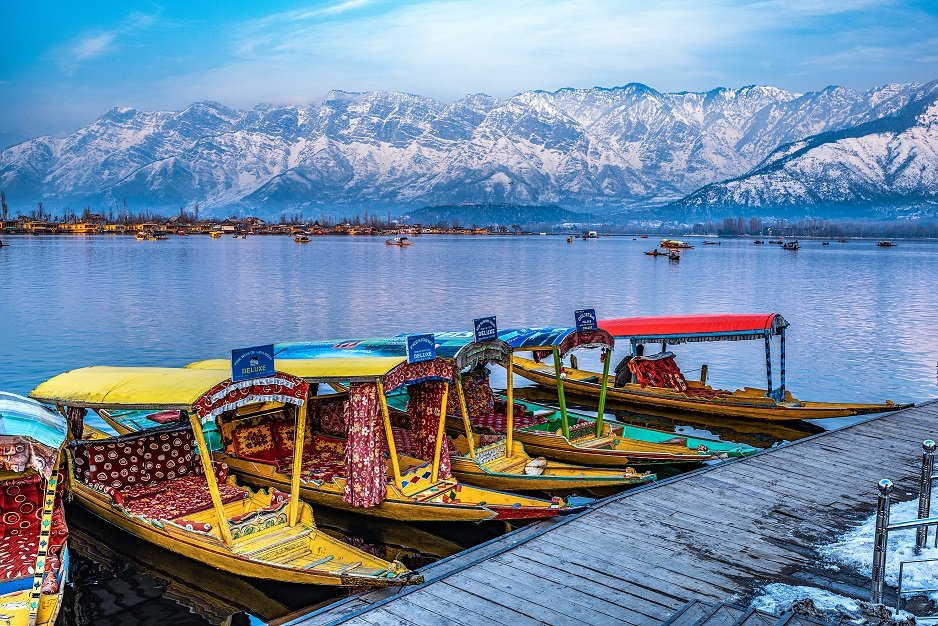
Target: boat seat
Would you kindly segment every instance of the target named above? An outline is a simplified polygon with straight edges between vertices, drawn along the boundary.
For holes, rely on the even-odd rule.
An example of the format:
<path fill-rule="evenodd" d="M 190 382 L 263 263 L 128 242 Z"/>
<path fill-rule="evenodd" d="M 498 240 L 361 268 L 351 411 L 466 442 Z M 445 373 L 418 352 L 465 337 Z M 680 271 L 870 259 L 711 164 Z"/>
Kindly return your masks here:
<path fill-rule="evenodd" d="M 303 453 L 301 480 L 305 482 L 331 482 L 338 478 L 344 478 L 347 472 L 344 450 L 345 443 L 343 439 L 316 434 L 312 438 L 311 448 Z M 278 460 L 277 465 L 278 471 L 289 477 L 293 475 L 292 452 Z"/>
<path fill-rule="evenodd" d="M 675 363 L 673 353 L 666 352 L 658 355 L 644 356 L 637 356 L 631 359 L 628 365 L 631 372 L 635 374 L 637 382 L 643 387 L 647 386 L 671 389 L 685 393 L 688 389 L 687 382 L 679 368 Z"/>
<path fill-rule="evenodd" d="M 212 504 L 202 466 L 193 452 L 190 434 L 186 428 L 169 431 L 148 432 L 100 441 L 81 441 L 72 443 L 75 478 L 91 488 L 110 496 L 115 504 L 124 507 L 129 513 L 150 519 L 172 519 L 210 508 Z M 213 466 L 223 501 L 228 502 L 249 497 L 248 491 L 224 483 L 229 468 L 226 464 L 213 461 Z"/>
<path fill-rule="evenodd" d="M 416 458 L 420 458 L 417 451 L 416 436 L 412 430 L 392 426 L 392 430 L 396 448 L 398 453 Z M 445 435 L 448 453 L 452 456 L 458 454 L 451 438 Z M 421 459 L 426 461 L 431 459 Z"/>
<path fill-rule="evenodd" d="M 470 422 L 474 428 L 485 429 L 497 433 L 504 434 L 507 429 L 507 418 L 504 412 L 498 413 L 492 413 L 477 415 L 470 415 Z M 544 423 L 548 420 L 544 415 L 529 415 L 516 410 L 521 406 L 523 410 L 523 405 L 515 404 L 514 426 L 516 430 Z"/>

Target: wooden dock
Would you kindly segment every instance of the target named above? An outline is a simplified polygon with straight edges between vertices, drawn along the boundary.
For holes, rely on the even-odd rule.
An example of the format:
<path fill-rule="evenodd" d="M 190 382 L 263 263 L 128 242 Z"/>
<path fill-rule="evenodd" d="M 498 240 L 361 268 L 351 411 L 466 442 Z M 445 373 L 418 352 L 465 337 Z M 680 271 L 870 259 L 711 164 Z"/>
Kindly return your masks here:
<path fill-rule="evenodd" d="M 931 402 L 763 451 L 750 458 L 724 462 L 609 498 L 581 514 L 529 526 L 424 568 L 426 584 L 397 591 L 384 590 L 350 598 L 294 619 L 290 624 L 419 625 L 460 624 L 466 625 L 607 624 L 643 626 L 661 623 L 692 600 L 746 604 L 769 582 L 812 586 L 864 600 L 869 598 L 870 579 L 850 571 L 824 568 L 815 550 L 874 513 L 878 480 L 888 477 L 896 483 L 895 502 L 916 497 L 923 439 L 938 438 L 938 402 Z"/>

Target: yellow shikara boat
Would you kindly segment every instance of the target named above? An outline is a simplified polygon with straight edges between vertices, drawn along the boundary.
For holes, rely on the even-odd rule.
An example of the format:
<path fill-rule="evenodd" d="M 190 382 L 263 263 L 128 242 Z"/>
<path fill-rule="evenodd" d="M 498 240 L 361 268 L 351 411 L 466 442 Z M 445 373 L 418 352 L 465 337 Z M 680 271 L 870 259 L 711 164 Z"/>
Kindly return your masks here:
<path fill-rule="evenodd" d="M 504 450 L 514 459 L 516 442 L 523 444 L 524 453 L 581 466 L 605 466 L 626 469 L 633 465 L 689 463 L 698 463 L 720 457 L 706 449 L 688 449 L 685 439 L 674 437 L 668 442 L 653 442 L 623 437 L 621 425 L 610 425 L 601 419 L 587 422 L 568 415 L 561 391 L 561 415 L 556 420 L 537 413 L 528 415 L 524 406 L 512 404 L 520 414 L 507 416 L 504 403 L 496 407 L 493 399 L 483 411 L 468 408 L 473 435 L 472 445 L 481 447 L 483 442 L 478 435 L 487 433 L 486 444 L 491 435 L 501 435 L 506 441 Z M 380 354 L 400 354 L 405 344 L 401 337 L 394 338 L 312 342 L 277 344 L 277 361 L 287 368 L 292 359 L 334 358 L 338 355 L 375 357 Z M 615 341 L 605 332 L 579 333 L 566 329 L 525 329 L 520 331 L 506 331 L 499 336 L 512 337 L 523 349 L 556 350 L 562 355 L 579 347 L 611 347 Z M 473 337 L 472 333 L 455 332 L 434 334 L 438 355 L 453 358 Z M 447 418 L 447 427 L 454 431 L 465 431 L 465 424 L 453 408 Z M 469 455 L 469 440 L 456 439 L 457 456 Z M 406 407 L 407 399 L 398 395 L 389 397 L 389 402 L 398 409 Z M 491 448 L 486 463 L 506 456 L 500 448 Z M 492 395 L 487 379 L 478 389 Z M 480 474 L 467 463 L 462 463 L 462 469 Z M 507 428 L 509 418 L 513 420 L 513 428 Z"/>
<path fill-rule="evenodd" d="M 7 626 L 51 626 L 55 622 L 61 606 L 68 566 L 67 528 L 62 505 L 59 472 L 62 446 L 66 440 L 67 428 L 62 416 L 29 399 L 0 391 L 0 624 Z"/>
<path fill-rule="evenodd" d="M 620 403 L 638 408 L 653 408 L 672 412 L 775 421 L 805 420 L 887 412 L 912 405 L 889 402 L 870 404 L 798 401 L 786 388 L 785 371 L 785 328 L 789 325 L 778 313 L 752 315 L 694 315 L 628 318 L 600 320 L 599 326 L 614 336 L 630 338 L 633 354 L 629 365 L 634 381 L 620 387 L 614 386 L 615 378 L 608 375 L 608 363 L 603 374 L 562 366 L 564 371 L 563 388 L 570 393 L 595 398 L 604 395 Z M 734 391 L 714 389 L 702 381 L 687 381 L 674 362 L 673 354 L 664 350 L 666 346 L 688 342 L 759 340 L 765 341 L 767 390 L 749 387 Z M 558 387 L 554 366 L 515 356 L 514 364 L 518 375 L 548 387 Z M 780 337 L 780 387 L 774 388 L 772 382 L 771 339 L 774 335 Z M 661 354 L 637 356 L 636 346 L 646 343 L 662 343 Z"/>
<path fill-rule="evenodd" d="M 299 492 L 304 500 L 338 509 L 404 521 L 468 521 L 529 519 L 551 517 L 579 510 L 558 498 L 546 500 L 467 485 L 451 477 L 448 455 L 444 454 L 444 418 L 454 373 L 453 362 L 442 359 L 411 363 L 404 357 L 286 359 L 277 354 L 278 368 L 315 385 L 349 385 L 347 391 L 316 396 L 309 400 L 309 436 L 304 445 L 302 469 L 283 463 L 285 448 L 281 432 L 293 424 L 284 424 L 277 410 L 238 410 L 217 419 L 223 448 L 214 458 L 227 464 L 246 484 L 275 487 L 288 485 L 301 474 Z M 386 394 L 406 385 L 420 400 L 410 411 L 415 427 L 412 431 L 392 423 Z M 209 360 L 190 364 L 188 368 L 208 370 L 226 366 L 226 360 Z"/>
<path fill-rule="evenodd" d="M 246 407 L 270 406 L 294 413 L 293 443 L 304 440 L 307 382 L 279 371 L 262 378 L 233 382 L 229 371 L 143 367 L 88 367 L 64 373 L 39 385 L 30 396 L 61 408 L 67 414 L 71 432 L 82 432 L 82 421 L 88 409 L 122 409 L 176 412 L 177 421 L 153 430 L 111 438 L 69 443 L 70 488 L 76 500 L 95 515 L 150 543 L 220 569 L 253 578 L 309 584 L 353 586 L 384 586 L 417 583 L 423 579 L 398 563 L 389 563 L 332 538 L 316 527 L 311 508 L 299 499 L 299 480 L 287 484 L 289 494 L 273 490 L 254 492 L 238 485 L 224 464 L 212 462 L 201 424 Z M 296 454 L 290 461 L 298 468 L 303 458 Z"/>
<path fill-rule="evenodd" d="M 462 481 L 489 488 L 516 491 L 550 491 L 610 487 L 627 487 L 655 481 L 656 475 L 646 472 L 637 472 L 630 467 L 619 469 L 597 468 L 532 457 L 527 452 L 523 444 L 514 439 L 514 411 L 506 415 L 507 425 L 504 434 L 485 435 L 475 433 L 466 400 L 463 376 L 484 376 L 487 391 L 487 372 L 481 374 L 489 363 L 504 366 L 507 371 L 506 405 L 513 405 L 513 379 L 511 361 L 512 348 L 504 341 L 496 340 L 475 343 L 467 333 L 444 333 L 436 336 L 438 355 L 448 350 L 457 367 L 455 390 L 448 404 L 458 410 L 461 418 L 462 433 L 453 441 L 450 458 L 453 473 Z M 406 401 L 400 395 L 391 399 L 399 416 L 406 416 Z"/>

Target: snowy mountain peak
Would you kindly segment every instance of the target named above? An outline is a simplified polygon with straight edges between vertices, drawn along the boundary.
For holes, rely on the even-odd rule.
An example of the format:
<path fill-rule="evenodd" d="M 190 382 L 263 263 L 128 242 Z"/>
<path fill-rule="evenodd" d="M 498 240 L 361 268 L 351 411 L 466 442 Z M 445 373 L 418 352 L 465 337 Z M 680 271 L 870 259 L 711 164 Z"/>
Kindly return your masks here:
<path fill-rule="evenodd" d="M 828 179 L 851 182 L 861 169 L 872 185 L 862 193 L 918 193 L 916 185 L 929 183 L 927 171 L 936 151 L 932 133 L 938 112 L 930 98 L 938 89 L 938 81 L 927 85 L 892 84 L 861 92 L 836 86 L 801 94 L 769 86 L 722 87 L 703 92 L 664 93 L 640 83 L 586 89 L 530 90 L 504 100 L 477 92 L 451 103 L 397 91 L 356 92 L 332 91 L 316 103 L 303 106 L 260 104 L 241 112 L 214 101 L 196 102 L 181 111 L 144 111 L 118 106 L 65 138 L 36 138 L 0 151 L 0 185 L 14 209 L 31 207 L 40 199 L 49 207 L 112 205 L 125 199 L 130 207 L 174 211 L 198 202 L 204 210 L 237 211 L 274 215 L 286 210 L 322 212 L 322 207 L 411 207 L 429 204 L 478 203 L 557 203 L 589 209 L 667 202 L 688 196 L 689 207 L 714 202 L 775 202 L 771 189 L 795 187 L 776 178 L 810 157 L 825 166 L 799 180 L 802 189 L 790 198 L 823 197 L 823 189 L 840 188 L 831 198 L 854 197 Z M 742 190 L 754 175 L 772 178 L 760 192 Z M 926 168 L 922 176 L 899 174 L 905 160 Z M 875 136 L 891 147 L 884 151 L 858 147 Z M 879 164 L 871 170 L 859 155 L 861 151 Z M 853 154 L 834 168 L 837 155 Z"/>

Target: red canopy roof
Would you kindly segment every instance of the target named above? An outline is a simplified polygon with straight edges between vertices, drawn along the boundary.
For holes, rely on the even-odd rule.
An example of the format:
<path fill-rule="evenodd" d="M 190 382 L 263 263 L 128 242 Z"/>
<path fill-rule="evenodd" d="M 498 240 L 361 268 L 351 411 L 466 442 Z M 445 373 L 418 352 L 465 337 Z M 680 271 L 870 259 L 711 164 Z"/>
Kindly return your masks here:
<path fill-rule="evenodd" d="M 779 313 L 770 314 L 707 314 L 639 317 L 599 320 L 599 327 L 615 337 L 627 337 L 635 339 L 678 339 L 704 341 L 726 339 L 758 338 L 770 334 L 776 334 L 789 325 Z"/>

